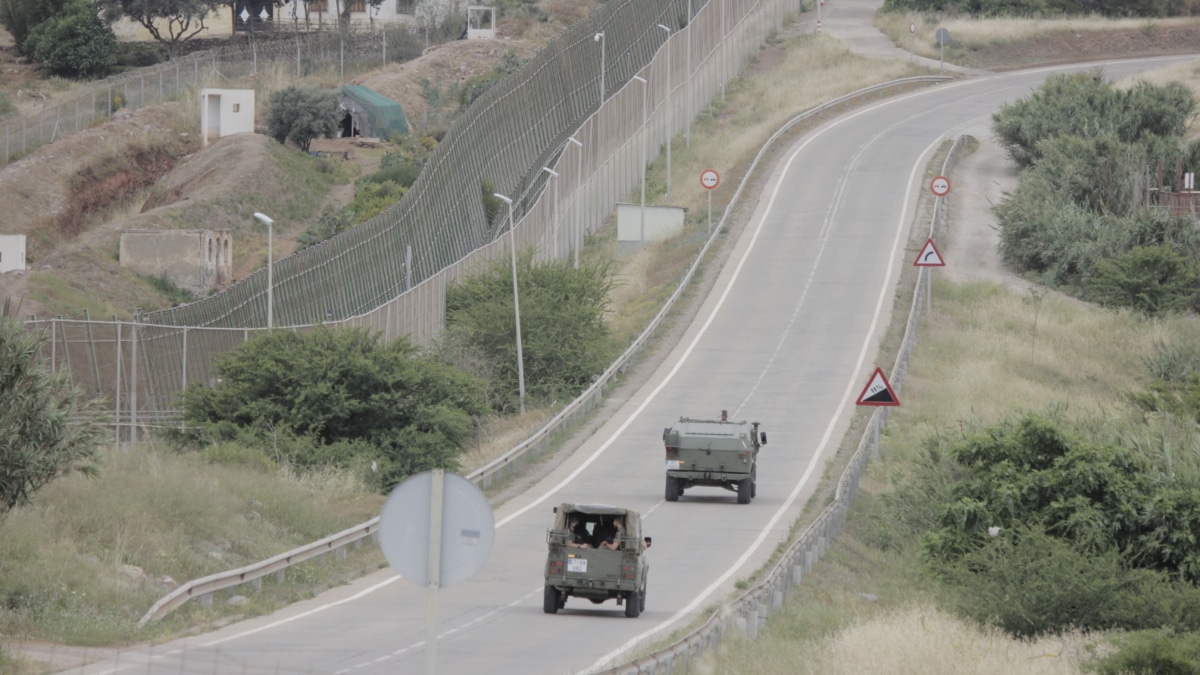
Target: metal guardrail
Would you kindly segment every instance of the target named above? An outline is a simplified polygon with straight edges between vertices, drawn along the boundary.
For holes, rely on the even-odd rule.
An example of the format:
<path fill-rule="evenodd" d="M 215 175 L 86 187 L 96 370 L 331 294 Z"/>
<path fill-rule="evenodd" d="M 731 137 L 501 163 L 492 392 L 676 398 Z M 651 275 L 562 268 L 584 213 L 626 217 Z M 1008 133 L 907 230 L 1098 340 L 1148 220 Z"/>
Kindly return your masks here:
<path fill-rule="evenodd" d="M 890 90 L 942 82 L 953 78 L 937 76 L 921 76 L 891 81 L 861 89 L 818 106 L 789 120 L 766 141 L 752 162 L 716 226 L 672 294 L 650 323 L 638 337 L 591 386 L 527 439 L 499 457 L 467 475 L 468 480 L 486 489 L 494 481 L 509 477 L 524 466 L 526 460 L 538 457 L 556 434 L 565 433 L 578 417 L 591 411 L 603 400 L 605 390 L 649 341 L 687 287 L 755 172 L 766 153 L 777 140 L 795 126 L 842 106 L 873 95 L 881 95 Z M 212 575 L 183 584 L 156 602 L 139 621 L 139 627 L 162 618 L 192 598 L 201 598 L 202 602 L 211 602 L 211 593 L 259 580 L 272 573 L 280 574 L 287 567 L 357 542 L 378 532 L 379 516 L 322 540 L 249 566 Z"/>
<path fill-rule="evenodd" d="M 716 612 L 703 623 L 669 645 L 650 654 L 603 671 L 603 675 L 655 675 L 661 667 L 670 674 L 678 659 L 690 670 L 691 661 L 706 649 L 717 646 L 731 629 L 755 640 L 771 612 L 780 608 L 790 593 L 813 568 L 829 549 L 845 522 L 850 505 L 857 491 L 862 472 L 870 461 L 878 458 L 880 432 L 887 420 L 889 408 L 877 408 L 871 416 L 858 446 L 839 479 L 833 500 L 780 557 L 763 581 L 738 596 L 722 611 Z M 930 276 L 928 267 L 919 269 L 907 326 L 888 382 L 897 390 L 902 387 L 921 317 L 930 292 Z M 944 218 L 944 197 L 936 197 L 930 227 L 930 237 L 936 236 Z M 964 136 L 954 142 L 943 164 L 942 175 L 949 175 L 964 144 Z"/>

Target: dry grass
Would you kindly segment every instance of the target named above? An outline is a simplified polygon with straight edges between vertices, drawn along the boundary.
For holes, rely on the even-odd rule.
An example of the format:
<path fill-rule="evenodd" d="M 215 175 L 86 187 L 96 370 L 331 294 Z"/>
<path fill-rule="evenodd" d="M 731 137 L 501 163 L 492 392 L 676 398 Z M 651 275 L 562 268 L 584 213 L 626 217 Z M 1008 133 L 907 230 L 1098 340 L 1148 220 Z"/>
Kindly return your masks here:
<path fill-rule="evenodd" d="M 513 448 L 543 426 L 554 416 L 558 409 L 545 408 L 529 409 L 521 416 L 506 418 L 489 418 L 483 421 L 477 431 L 475 443 L 458 458 L 465 472 L 470 472 L 483 466 Z"/>
<path fill-rule="evenodd" d="M 900 13 L 881 13 L 876 16 L 875 25 L 899 46 L 907 50 L 910 44 L 909 24 L 915 24 L 916 30 L 912 37 L 913 50 L 918 55 L 938 59 L 939 51 L 934 35 L 939 28 L 946 28 L 955 44 L 968 50 L 1003 43 L 1035 39 L 1053 39 L 1056 34 L 1071 32 L 1127 30 L 1146 30 L 1196 24 L 1196 19 L 1187 17 L 1155 19 L 1111 19 L 1096 15 L 1079 17 L 1027 18 L 975 18 L 968 16 L 946 16 L 937 14 L 912 12 Z"/>
<path fill-rule="evenodd" d="M 1005 675 L 1016 672 L 1031 675 L 1072 675 L 1083 672 L 1079 666 L 1092 656 L 1093 641 L 1077 633 L 1031 641 L 1012 640 L 993 630 L 982 629 L 928 605 L 919 604 L 900 607 L 858 620 L 828 640 L 807 644 L 801 653 L 756 649 L 761 645 L 740 640 L 731 645 L 716 672 L 724 674 L 779 672 L 831 675 L 859 675 L 863 673 L 908 673 L 924 675 Z M 771 626 L 768 637 L 786 632 L 789 617 L 784 617 L 779 625 Z"/>

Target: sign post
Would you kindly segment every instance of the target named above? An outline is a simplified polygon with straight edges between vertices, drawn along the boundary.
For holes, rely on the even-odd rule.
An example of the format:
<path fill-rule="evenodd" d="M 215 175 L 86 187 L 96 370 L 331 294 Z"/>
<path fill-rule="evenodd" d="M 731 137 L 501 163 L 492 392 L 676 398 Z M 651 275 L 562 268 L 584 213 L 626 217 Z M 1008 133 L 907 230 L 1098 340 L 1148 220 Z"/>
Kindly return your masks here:
<path fill-rule="evenodd" d="M 404 578 L 428 589 L 427 606 L 426 674 L 432 675 L 436 668 L 438 591 L 467 579 L 482 566 L 493 543 L 495 531 L 493 515 L 486 498 L 478 488 L 461 476 L 436 469 L 411 476 L 402 482 L 390 493 L 381 512 L 379 535 L 381 548 L 390 565 Z"/>
<path fill-rule="evenodd" d="M 720 177 L 718 172 L 713 169 L 705 169 L 700 175 L 700 182 L 702 186 L 708 193 L 708 211 L 709 231 L 711 234 L 712 228 L 712 191 L 720 184 Z"/>
<path fill-rule="evenodd" d="M 910 23 L 909 29 L 910 33 L 910 64 L 913 60 L 913 53 L 914 47 L 913 43 L 915 35 L 915 23 Z"/>
<path fill-rule="evenodd" d="M 939 75 L 944 74 L 944 48 L 949 40 L 949 34 L 947 29 L 943 28 L 939 28 L 935 34 L 935 38 L 940 47 Z"/>

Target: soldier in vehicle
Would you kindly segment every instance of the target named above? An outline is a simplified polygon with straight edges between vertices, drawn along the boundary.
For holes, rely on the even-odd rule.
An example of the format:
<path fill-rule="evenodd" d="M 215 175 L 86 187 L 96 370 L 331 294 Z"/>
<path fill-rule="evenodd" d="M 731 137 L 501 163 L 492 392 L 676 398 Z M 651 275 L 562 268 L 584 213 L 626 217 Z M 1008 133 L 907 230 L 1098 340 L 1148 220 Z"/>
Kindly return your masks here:
<path fill-rule="evenodd" d="M 621 545 L 621 538 L 623 535 L 623 529 L 624 525 L 621 518 L 617 517 L 613 519 L 611 527 L 602 534 L 603 538 L 599 540 L 598 547 L 610 550 L 618 550 Z"/>
<path fill-rule="evenodd" d="M 569 531 L 569 540 L 567 545 L 571 547 L 586 548 L 590 548 L 589 540 L 590 536 L 585 527 L 577 516 L 572 516 L 570 520 Z"/>

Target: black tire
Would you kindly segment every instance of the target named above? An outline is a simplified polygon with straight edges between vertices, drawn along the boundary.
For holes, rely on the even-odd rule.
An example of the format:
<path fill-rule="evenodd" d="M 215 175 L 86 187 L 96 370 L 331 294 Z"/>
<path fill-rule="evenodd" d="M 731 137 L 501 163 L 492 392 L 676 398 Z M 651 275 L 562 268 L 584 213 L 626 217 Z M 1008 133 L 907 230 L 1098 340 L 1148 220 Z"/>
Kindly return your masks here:
<path fill-rule="evenodd" d="M 751 473 L 751 499 L 756 498 L 756 467 Z"/>
<path fill-rule="evenodd" d="M 625 598 L 625 616 L 629 618 L 637 618 L 640 614 L 643 601 L 641 598 L 642 593 L 638 592 L 632 592 Z"/>
<path fill-rule="evenodd" d="M 746 504 L 750 503 L 752 490 L 752 482 L 750 478 L 745 478 L 738 482 L 737 497 L 737 502 L 740 504 Z"/>
<path fill-rule="evenodd" d="M 678 479 L 670 476 L 666 476 L 665 497 L 666 501 L 671 502 L 677 501 L 681 493 Z"/>
<path fill-rule="evenodd" d="M 551 614 L 556 614 L 560 606 L 560 601 L 559 592 L 557 588 L 551 585 L 546 585 L 544 592 L 544 603 L 543 607 L 544 613 Z"/>

